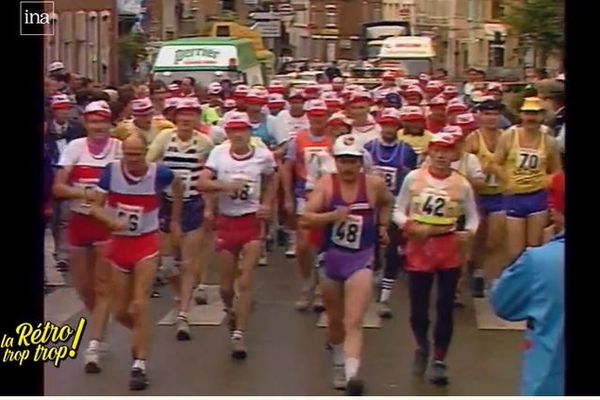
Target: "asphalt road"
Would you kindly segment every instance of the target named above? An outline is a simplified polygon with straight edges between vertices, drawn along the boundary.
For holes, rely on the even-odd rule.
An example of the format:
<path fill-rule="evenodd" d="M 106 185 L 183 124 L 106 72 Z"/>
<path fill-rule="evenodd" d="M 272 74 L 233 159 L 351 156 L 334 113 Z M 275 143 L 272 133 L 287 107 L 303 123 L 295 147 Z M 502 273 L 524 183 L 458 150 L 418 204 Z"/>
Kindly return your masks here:
<path fill-rule="evenodd" d="M 313 313 L 297 313 L 293 307 L 297 291 L 293 261 L 285 260 L 280 251 L 271 255 L 270 266 L 258 268 L 255 279 L 256 307 L 250 318 L 246 339 L 249 350 L 248 359 L 242 362 L 230 360 L 228 332 L 224 322 L 219 326 L 192 326 L 193 341 L 177 342 L 174 327 L 156 325 L 170 309 L 172 296 L 167 286 L 160 289 L 163 297 L 151 300 L 153 326 L 151 355 L 148 361 L 150 385 L 145 392 L 129 392 L 128 387 L 129 369 L 131 365 L 129 332 L 111 320 L 107 337 L 111 349 L 103 360 L 103 373 L 89 376 L 83 370 L 82 355 L 89 337 L 84 337 L 79 359 L 66 359 L 59 368 L 45 365 L 45 395 L 331 395 L 342 394 L 331 387 L 330 355 L 324 350 L 325 330 L 316 326 L 318 317 Z M 401 281 L 393 294 L 391 304 L 395 312 L 395 318 L 383 322 L 382 329 L 367 329 L 361 372 L 369 395 L 512 395 L 517 393 L 520 364 L 520 344 L 523 331 L 483 331 L 477 329 L 472 304 L 467 300 L 467 308 L 456 311 L 454 337 L 447 360 L 450 384 L 447 388 L 440 389 L 411 377 L 411 366 L 414 343 L 408 322 L 408 301 L 405 283 Z M 72 323 L 85 313 L 72 288 L 62 285 L 46 296 L 46 317 Z M 210 281 L 215 282 L 215 265 L 211 266 Z"/>

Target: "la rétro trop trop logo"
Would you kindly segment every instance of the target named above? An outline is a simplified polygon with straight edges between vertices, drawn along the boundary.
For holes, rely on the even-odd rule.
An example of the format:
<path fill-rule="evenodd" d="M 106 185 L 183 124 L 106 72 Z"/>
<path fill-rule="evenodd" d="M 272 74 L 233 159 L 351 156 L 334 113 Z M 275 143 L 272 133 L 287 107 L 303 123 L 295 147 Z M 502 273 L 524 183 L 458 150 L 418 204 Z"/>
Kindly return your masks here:
<path fill-rule="evenodd" d="M 20 36 L 52 36 L 55 34 L 54 7 L 54 1 L 20 1 Z"/>
<path fill-rule="evenodd" d="M 49 321 L 35 325 L 27 322 L 19 324 L 15 330 L 15 335 L 7 334 L 3 334 L 0 344 L 0 360 L 4 363 L 15 363 L 21 366 L 27 361 L 40 362 L 51 362 L 54 366 L 58 368 L 63 360 L 76 357 L 87 322 L 86 318 L 80 318 L 75 327 L 66 324 L 59 326 Z"/>

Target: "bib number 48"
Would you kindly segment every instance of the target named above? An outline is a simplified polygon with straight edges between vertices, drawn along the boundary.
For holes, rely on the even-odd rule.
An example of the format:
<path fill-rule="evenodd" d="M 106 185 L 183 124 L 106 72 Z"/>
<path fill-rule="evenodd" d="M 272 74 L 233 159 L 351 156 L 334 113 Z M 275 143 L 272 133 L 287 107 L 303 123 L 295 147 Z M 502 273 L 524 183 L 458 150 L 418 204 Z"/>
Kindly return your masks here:
<path fill-rule="evenodd" d="M 353 216 L 347 220 L 334 225 L 332 232 L 332 241 L 338 246 L 356 250 L 360 248 L 360 240 L 362 232 L 362 217 Z"/>

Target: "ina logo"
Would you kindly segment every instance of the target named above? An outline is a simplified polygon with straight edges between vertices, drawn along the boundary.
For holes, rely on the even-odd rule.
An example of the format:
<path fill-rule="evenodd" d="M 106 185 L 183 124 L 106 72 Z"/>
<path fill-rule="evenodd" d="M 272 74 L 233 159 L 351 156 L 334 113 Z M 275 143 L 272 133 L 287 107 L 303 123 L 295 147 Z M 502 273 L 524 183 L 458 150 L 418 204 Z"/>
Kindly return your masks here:
<path fill-rule="evenodd" d="M 22 1 L 20 4 L 20 35 L 25 36 L 53 36 L 55 33 L 55 21 L 53 20 L 54 12 L 54 1 Z"/>

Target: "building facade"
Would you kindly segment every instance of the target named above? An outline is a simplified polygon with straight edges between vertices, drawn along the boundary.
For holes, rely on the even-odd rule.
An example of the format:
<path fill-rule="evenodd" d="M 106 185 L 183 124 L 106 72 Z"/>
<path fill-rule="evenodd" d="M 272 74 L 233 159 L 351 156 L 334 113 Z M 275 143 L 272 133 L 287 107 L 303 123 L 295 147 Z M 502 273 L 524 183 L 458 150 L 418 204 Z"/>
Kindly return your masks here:
<path fill-rule="evenodd" d="M 87 0 L 83 2 L 76 0 L 54 0 L 54 13 L 52 17 L 52 25 L 48 29 L 52 29 L 53 35 L 44 36 L 44 51 L 45 67 L 51 62 L 59 60 L 64 63 L 67 70 L 105 84 L 110 84 L 116 81 L 118 68 L 117 62 L 118 19 L 115 0 Z"/>

